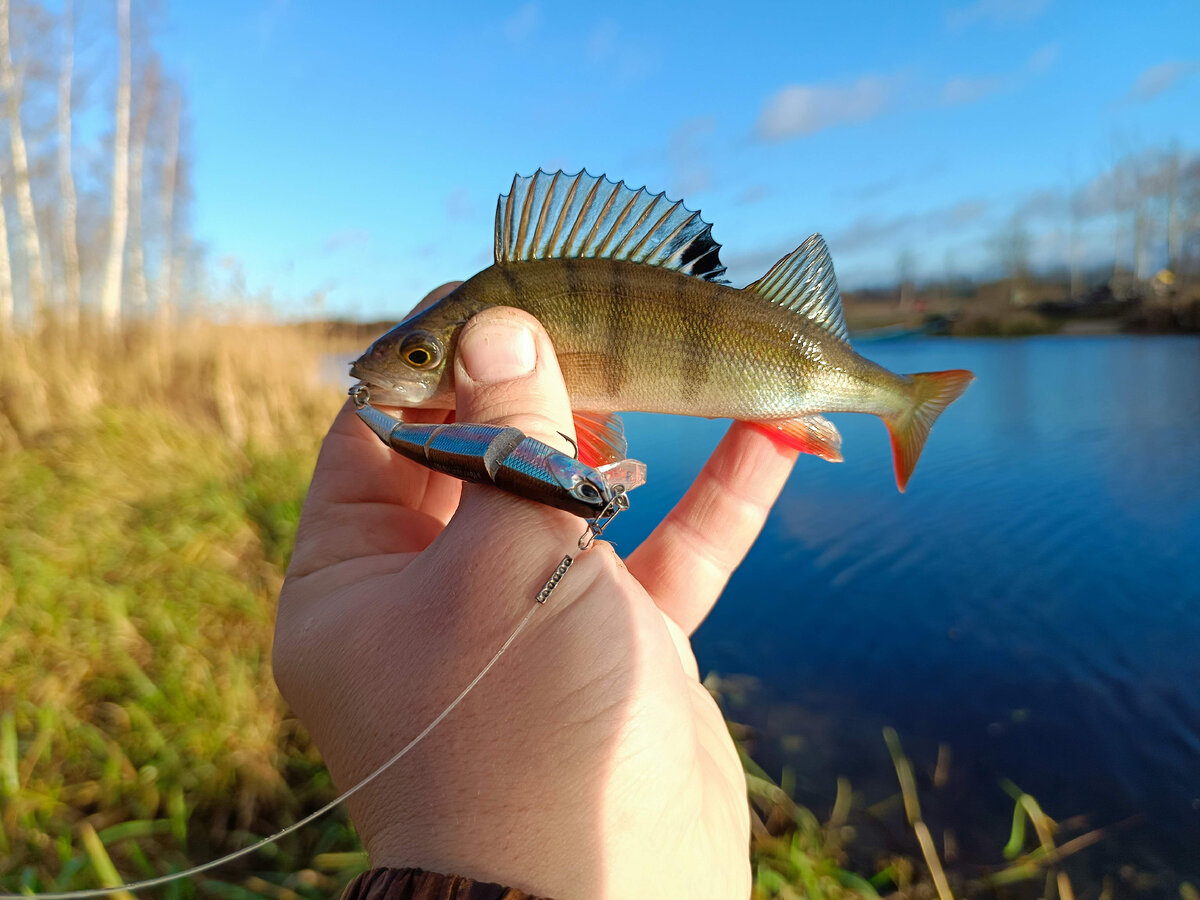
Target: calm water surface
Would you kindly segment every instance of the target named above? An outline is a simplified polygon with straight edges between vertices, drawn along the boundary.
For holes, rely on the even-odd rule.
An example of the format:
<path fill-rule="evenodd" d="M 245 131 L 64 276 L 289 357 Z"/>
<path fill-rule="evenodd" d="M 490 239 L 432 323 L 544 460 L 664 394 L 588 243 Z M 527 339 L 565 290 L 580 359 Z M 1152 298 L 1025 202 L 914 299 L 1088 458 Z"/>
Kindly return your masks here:
<path fill-rule="evenodd" d="M 694 640 L 701 670 L 751 675 L 759 685 L 733 716 L 756 727 L 755 756 L 770 769 L 795 768 L 802 797 L 817 808 L 832 802 L 835 776 L 846 775 L 871 803 L 895 792 L 894 776 L 879 729 L 893 724 L 919 767 L 933 764 L 939 741 L 951 747 L 954 777 L 928 817 L 955 828 L 966 859 L 975 853 L 995 861 L 1011 824 L 1012 804 L 997 784 L 1011 778 L 1059 819 L 1084 813 L 1094 827 L 1141 816 L 1072 865 L 1091 876 L 1129 862 L 1169 877 L 1200 877 L 1200 480 L 1200 341 L 1190 338 L 1113 338 L 986 340 L 931 339 L 861 345 L 867 356 L 898 372 L 970 367 L 979 379 L 938 423 L 906 495 L 896 493 L 885 429 L 873 416 L 833 416 L 844 436 L 844 465 L 802 458 L 759 542 Z M 725 428 L 725 423 L 631 414 L 625 419 L 633 455 L 649 463 L 650 483 L 635 494 L 633 508 L 613 531 L 625 551 L 635 546 L 686 488 Z"/>

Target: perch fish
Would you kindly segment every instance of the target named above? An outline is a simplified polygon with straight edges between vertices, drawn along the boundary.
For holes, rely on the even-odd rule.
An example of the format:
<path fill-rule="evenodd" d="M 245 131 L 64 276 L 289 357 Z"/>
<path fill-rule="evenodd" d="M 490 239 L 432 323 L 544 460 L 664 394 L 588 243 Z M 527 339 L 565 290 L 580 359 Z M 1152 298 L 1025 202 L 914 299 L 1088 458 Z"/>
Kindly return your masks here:
<path fill-rule="evenodd" d="M 850 346 L 832 260 L 821 235 L 813 235 L 753 283 L 739 290 L 722 281 L 724 269 L 709 223 L 677 201 L 582 171 L 574 175 L 538 171 L 530 177 L 518 176 L 496 207 L 494 262 L 433 305 L 407 318 L 376 341 L 352 366 L 351 374 L 369 387 L 374 403 L 411 407 L 454 408 L 453 357 L 458 332 L 470 317 L 488 306 L 518 307 L 538 318 L 552 339 L 574 412 L 581 460 L 596 467 L 626 457 L 625 439 L 616 411 L 641 411 L 745 420 L 795 448 L 832 461 L 841 461 L 841 435 L 822 412 L 860 412 L 881 416 L 890 434 L 897 487 L 903 492 L 936 418 L 974 379 L 965 369 L 897 375 L 859 355 Z"/>

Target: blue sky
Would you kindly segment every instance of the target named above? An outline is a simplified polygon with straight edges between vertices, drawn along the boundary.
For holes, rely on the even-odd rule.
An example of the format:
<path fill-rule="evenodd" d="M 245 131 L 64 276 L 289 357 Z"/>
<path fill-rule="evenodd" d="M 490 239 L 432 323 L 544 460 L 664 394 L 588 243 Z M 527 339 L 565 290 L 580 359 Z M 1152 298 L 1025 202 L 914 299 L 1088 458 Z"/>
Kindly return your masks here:
<path fill-rule="evenodd" d="M 517 171 L 582 167 L 683 198 L 713 224 L 734 284 L 746 283 L 815 230 L 826 234 L 844 286 L 894 280 L 902 254 L 922 277 L 977 270 L 996 263 L 996 236 L 1024 208 L 1035 261 L 1062 257 L 1066 217 L 1054 199 L 1086 187 L 1124 157 L 1172 145 L 1189 154 L 1200 150 L 1200 5 L 1193 0 L 1136 4 L 1106 0 L 959 0 L 887 3 L 683 3 L 587 5 L 555 2 L 388 4 L 212 1 L 171 5 L 157 43 L 189 94 L 197 235 L 208 247 L 217 279 L 239 279 L 286 314 L 305 314 L 323 293 L 326 312 L 382 319 L 398 317 L 427 289 L 490 264 L 493 204 Z M 1112 254 L 1112 217 L 1096 216 L 1082 225 L 1088 254 Z"/>

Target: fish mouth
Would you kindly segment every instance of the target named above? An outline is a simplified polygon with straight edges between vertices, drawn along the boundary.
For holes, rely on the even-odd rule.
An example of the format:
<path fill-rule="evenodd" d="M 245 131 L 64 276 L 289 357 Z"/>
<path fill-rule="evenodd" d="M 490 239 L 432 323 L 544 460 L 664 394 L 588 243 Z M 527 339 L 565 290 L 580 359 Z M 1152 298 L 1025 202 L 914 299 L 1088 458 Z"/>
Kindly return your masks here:
<path fill-rule="evenodd" d="M 350 376 L 359 380 L 369 391 L 369 402 L 376 405 L 407 406 L 413 401 L 408 388 L 404 383 L 399 383 L 387 376 L 361 364 L 361 361 L 355 361 L 350 368 Z"/>

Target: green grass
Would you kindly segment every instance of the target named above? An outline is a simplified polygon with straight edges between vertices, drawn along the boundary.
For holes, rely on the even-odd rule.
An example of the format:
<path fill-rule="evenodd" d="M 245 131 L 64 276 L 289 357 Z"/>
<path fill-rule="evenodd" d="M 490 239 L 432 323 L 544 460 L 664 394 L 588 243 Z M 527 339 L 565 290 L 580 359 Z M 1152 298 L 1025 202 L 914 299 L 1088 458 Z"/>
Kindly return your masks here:
<path fill-rule="evenodd" d="M 0 457 L 0 775 L 3 803 L 0 866 L 6 889 L 80 887 L 96 883 L 95 854 L 87 855 L 78 834 L 84 822 L 93 827 L 116 864 L 131 877 L 157 874 L 237 847 L 298 817 L 330 794 L 329 782 L 302 730 L 287 714 L 270 675 L 269 654 L 275 604 L 319 438 L 308 434 L 293 447 L 235 447 L 221 435 L 170 416 L 101 407 L 81 428 L 56 430 L 21 451 Z M 314 854 L 358 849 L 344 818 L 321 825 L 248 863 L 282 873 L 301 872 Z M 319 897 L 331 884 L 311 873 L 289 887 Z"/>

